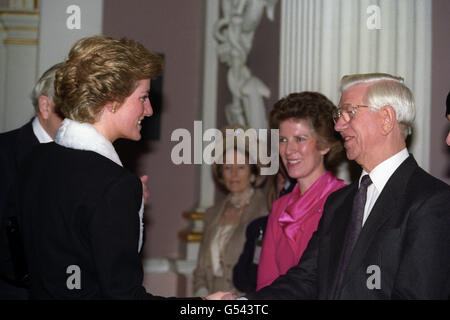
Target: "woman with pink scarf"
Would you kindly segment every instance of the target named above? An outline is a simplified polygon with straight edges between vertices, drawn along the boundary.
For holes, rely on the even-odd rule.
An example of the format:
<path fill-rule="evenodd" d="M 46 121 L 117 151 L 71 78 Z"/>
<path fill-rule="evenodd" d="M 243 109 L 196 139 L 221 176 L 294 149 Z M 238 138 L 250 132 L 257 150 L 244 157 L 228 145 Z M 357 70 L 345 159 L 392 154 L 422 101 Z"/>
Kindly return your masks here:
<path fill-rule="evenodd" d="M 276 103 L 270 115 L 271 128 L 279 129 L 279 149 L 280 157 L 290 177 L 296 179 L 297 183 L 292 192 L 280 198 L 274 202 L 268 221 L 262 247 L 261 255 L 258 267 L 257 290 L 271 284 L 276 278 L 286 273 L 289 268 L 297 264 L 307 246 L 312 234 L 316 231 L 326 199 L 333 192 L 345 186 L 344 182 L 336 177 L 329 171 L 340 159 L 343 148 L 342 143 L 333 128 L 332 112 L 335 107 L 333 103 L 322 94 L 315 92 L 292 93 Z"/>

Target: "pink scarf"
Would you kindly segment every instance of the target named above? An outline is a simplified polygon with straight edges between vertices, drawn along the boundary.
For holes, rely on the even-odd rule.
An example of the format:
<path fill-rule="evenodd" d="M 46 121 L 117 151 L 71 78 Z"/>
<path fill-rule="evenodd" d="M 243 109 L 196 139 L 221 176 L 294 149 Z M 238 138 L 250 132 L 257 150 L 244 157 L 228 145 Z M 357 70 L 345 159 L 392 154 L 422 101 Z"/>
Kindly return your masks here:
<path fill-rule="evenodd" d="M 308 189 L 304 195 L 301 195 L 298 183 L 292 192 L 291 198 L 286 208 L 279 218 L 278 221 L 283 231 L 288 238 L 295 242 L 300 233 L 302 234 L 306 231 L 303 230 L 304 224 L 309 218 L 315 214 L 322 214 L 323 206 L 325 201 L 329 194 L 345 186 L 344 181 L 335 177 L 331 172 L 327 171 Z"/>

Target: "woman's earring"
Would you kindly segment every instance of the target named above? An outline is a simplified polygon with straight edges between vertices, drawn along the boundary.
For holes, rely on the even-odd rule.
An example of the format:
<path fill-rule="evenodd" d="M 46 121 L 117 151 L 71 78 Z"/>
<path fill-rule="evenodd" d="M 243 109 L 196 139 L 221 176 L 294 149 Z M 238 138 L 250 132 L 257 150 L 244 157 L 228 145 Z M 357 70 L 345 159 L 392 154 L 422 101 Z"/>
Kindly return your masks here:
<path fill-rule="evenodd" d="M 250 178 L 250 182 L 253 184 L 256 180 L 256 178 L 254 174 L 252 174 Z"/>
<path fill-rule="evenodd" d="M 111 113 L 115 113 L 116 109 L 114 106 L 111 111 L 113 112 Z"/>

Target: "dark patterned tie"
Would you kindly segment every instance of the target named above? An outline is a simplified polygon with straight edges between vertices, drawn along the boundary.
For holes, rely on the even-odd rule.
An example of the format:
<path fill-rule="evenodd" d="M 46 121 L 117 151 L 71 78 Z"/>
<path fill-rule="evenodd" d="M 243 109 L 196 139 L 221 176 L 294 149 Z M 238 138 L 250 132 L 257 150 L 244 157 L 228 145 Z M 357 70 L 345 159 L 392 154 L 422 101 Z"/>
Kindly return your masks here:
<path fill-rule="evenodd" d="M 363 175 L 360 186 L 354 198 L 353 203 L 352 212 L 349 225 L 347 228 L 344 245 L 344 250 L 340 262 L 338 272 L 338 280 L 335 291 L 334 298 L 335 300 L 339 297 L 345 272 L 351 257 L 352 252 L 362 228 L 362 225 L 367 195 L 367 187 L 373 183 L 368 175 Z"/>

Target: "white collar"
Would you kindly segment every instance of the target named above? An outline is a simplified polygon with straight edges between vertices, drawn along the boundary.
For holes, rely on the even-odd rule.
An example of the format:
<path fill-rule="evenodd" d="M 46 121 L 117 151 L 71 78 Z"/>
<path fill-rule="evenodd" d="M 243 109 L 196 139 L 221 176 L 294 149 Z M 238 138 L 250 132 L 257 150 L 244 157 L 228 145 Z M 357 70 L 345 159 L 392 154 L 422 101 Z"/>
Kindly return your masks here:
<path fill-rule="evenodd" d="M 42 126 L 38 118 L 36 117 L 35 117 L 32 122 L 32 128 L 34 133 L 36 137 L 40 143 L 48 143 L 53 141 L 53 140 L 50 136 L 45 130 Z"/>
<path fill-rule="evenodd" d="M 378 192 L 382 191 L 385 185 L 391 176 L 396 170 L 409 156 L 407 148 L 404 149 L 379 164 L 371 171 L 369 175 Z M 362 177 L 368 173 L 364 169 L 359 179 L 359 185 L 360 185 Z"/>
<path fill-rule="evenodd" d="M 117 164 L 123 166 L 111 142 L 98 132 L 95 127 L 87 123 L 82 123 L 65 118 L 55 135 L 55 143 L 72 149 L 92 151 L 97 153 L 111 160 Z M 142 197 L 141 207 L 139 213 L 140 228 L 138 246 L 138 253 L 142 249 L 143 241 L 143 232 L 144 226 L 143 222 L 144 202 Z"/>
<path fill-rule="evenodd" d="M 111 142 L 98 132 L 95 127 L 87 123 L 82 123 L 66 118 L 62 123 L 62 124 L 55 134 L 55 142 L 62 146 L 74 149 L 92 151 L 97 153 L 111 160 L 117 164 L 123 166 L 118 155 L 115 150 Z"/>

